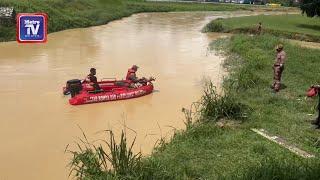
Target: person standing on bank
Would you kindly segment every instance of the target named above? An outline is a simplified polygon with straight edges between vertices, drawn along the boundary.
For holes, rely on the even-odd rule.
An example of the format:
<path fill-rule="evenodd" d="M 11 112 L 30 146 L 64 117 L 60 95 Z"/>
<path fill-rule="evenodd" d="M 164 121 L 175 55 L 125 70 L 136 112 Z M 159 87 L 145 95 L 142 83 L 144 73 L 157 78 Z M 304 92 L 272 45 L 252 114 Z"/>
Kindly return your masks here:
<path fill-rule="evenodd" d="M 257 34 L 260 35 L 262 34 L 262 24 L 263 23 L 259 22 L 257 28 Z"/>
<path fill-rule="evenodd" d="M 284 66 L 286 59 L 286 54 L 284 50 L 283 50 L 284 48 L 282 44 L 278 44 L 276 48 L 276 57 L 275 62 L 273 66 L 274 74 L 274 84 L 273 82 L 272 89 L 276 92 L 278 92 L 280 90 L 281 84 L 281 79 L 284 68 Z"/>
<path fill-rule="evenodd" d="M 320 129 L 320 85 L 314 85 L 308 90 L 307 95 L 308 97 L 312 97 L 317 96 L 319 97 L 317 109 L 318 109 L 318 116 L 316 120 L 311 123 L 314 125 L 316 125 L 316 129 Z"/>

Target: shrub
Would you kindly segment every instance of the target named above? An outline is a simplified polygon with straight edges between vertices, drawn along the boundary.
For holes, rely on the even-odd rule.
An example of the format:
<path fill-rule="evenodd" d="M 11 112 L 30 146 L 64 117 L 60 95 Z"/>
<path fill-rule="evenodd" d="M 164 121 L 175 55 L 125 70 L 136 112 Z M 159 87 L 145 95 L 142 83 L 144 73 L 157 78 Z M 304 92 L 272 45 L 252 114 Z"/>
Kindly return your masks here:
<path fill-rule="evenodd" d="M 77 143 L 78 150 L 74 151 L 68 151 L 74 156 L 70 164 L 70 174 L 74 174 L 77 179 L 106 179 L 107 177 L 120 178 L 124 178 L 129 179 L 135 177 L 140 172 L 141 164 L 141 152 L 134 154 L 132 149 L 135 142 L 135 139 L 129 147 L 125 133 L 122 130 L 120 141 L 119 143 L 116 142 L 114 135 L 112 131 L 108 131 L 110 137 L 109 141 L 103 141 L 106 145 L 107 149 L 105 150 L 101 144 L 97 146 L 89 142 L 84 133 L 84 139 L 79 140 L 82 142 Z"/>
<path fill-rule="evenodd" d="M 247 117 L 247 113 L 251 110 L 250 109 L 249 107 L 239 102 L 231 92 L 227 90 L 224 95 L 220 95 L 216 93 L 216 88 L 211 81 L 207 81 L 205 85 L 204 91 L 204 95 L 203 95 L 198 103 L 199 103 L 198 111 L 200 115 L 201 120 L 207 120 L 214 121 L 218 120 L 222 118 L 235 119 L 239 120 L 244 119 Z"/>
<path fill-rule="evenodd" d="M 218 21 L 213 21 L 205 26 L 202 31 L 205 32 L 222 32 L 226 30 L 226 29 L 221 22 L 217 20 Z"/>

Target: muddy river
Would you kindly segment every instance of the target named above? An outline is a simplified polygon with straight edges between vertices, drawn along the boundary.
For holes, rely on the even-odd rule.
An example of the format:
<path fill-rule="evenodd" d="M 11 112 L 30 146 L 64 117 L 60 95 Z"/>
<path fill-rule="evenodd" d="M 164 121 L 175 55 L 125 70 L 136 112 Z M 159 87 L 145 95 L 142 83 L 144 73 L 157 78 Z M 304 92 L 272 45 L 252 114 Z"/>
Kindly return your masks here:
<path fill-rule="evenodd" d="M 18 179 L 47 180 L 67 179 L 68 171 L 66 167 L 71 155 L 64 153 L 66 145 L 75 141 L 81 134 L 80 126 L 86 134 L 93 139 L 101 138 L 101 134 L 95 132 L 107 129 L 111 129 L 118 133 L 126 126 L 131 129 L 127 131 L 130 139 L 137 135 L 135 150 L 141 150 L 145 155 L 150 153 L 157 139 L 170 135 L 175 128 L 180 129 L 184 127 L 181 107 L 189 107 L 191 103 L 199 98 L 201 94 L 201 85 L 204 77 L 210 77 L 217 86 L 222 78 L 221 58 L 213 53 L 209 53 L 207 49 L 211 40 L 221 36 L 217 34 L 203 34 L 199 31 L 209 21 L 217 17 L 238 15 L 242 13 L 161 13 L 139 14 L 101 26 L 83 29 L 76 29 L 50 34 L 47 44 L 18 44 L 14 42 L 0 43 L 0 80 L 3 85 L 0 91 L 0 140 L 1 144 L 0 155 L 0 180 Z M 62 96 L 62 87 L 68 79 L 83 78 L 88 73 L 90 67 L 97 68 L 97 78 L 110 77 L 124 78 L 127 70 L 133 63 L 140 66 L 138 75 L 147 77 L 151 75 L 157 78 L 153 94 L 136 99 L 121 101 L 78 106 L 72 106 L 68 104 L 68 97 Z"/>

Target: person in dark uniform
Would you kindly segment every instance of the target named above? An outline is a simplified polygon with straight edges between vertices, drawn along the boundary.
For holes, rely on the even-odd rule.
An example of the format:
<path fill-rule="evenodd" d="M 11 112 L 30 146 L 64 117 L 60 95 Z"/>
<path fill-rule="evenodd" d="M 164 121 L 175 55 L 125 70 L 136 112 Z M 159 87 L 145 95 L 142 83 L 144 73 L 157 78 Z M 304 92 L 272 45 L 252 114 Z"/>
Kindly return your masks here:
<path fill-rule="evenodd" d="M 260 35 L 262 34 L 262 24 L 263 23 L 259 22 L 257 28 L 257 34 Z"/>
<path fill-rule="evenodd" d="M 97 91 L 101 90 L 101 89 L 97 81 L 97 77 L 95 76 L 96 74 L 96 70 L 95 68 L 91 68 L 90 70 L 90 74 L 88 75 L 87 76 L 84 81 L 85 82 L 91 83 L 89 84 L 93 86 L 95 91 Z"/>

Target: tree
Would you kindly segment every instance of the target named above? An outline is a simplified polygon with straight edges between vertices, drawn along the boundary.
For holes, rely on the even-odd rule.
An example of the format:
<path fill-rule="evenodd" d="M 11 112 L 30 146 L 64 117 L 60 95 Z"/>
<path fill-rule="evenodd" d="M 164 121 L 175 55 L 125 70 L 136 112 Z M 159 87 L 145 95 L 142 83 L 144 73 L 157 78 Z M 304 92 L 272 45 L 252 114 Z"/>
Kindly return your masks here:
<path fill-rule="evenodd" d="M 320 16 L 320 0 L 302 0 L 300 7 L 300 10 L 301 8 L 303 14 L 306 13 L 308 17 Z"/>

